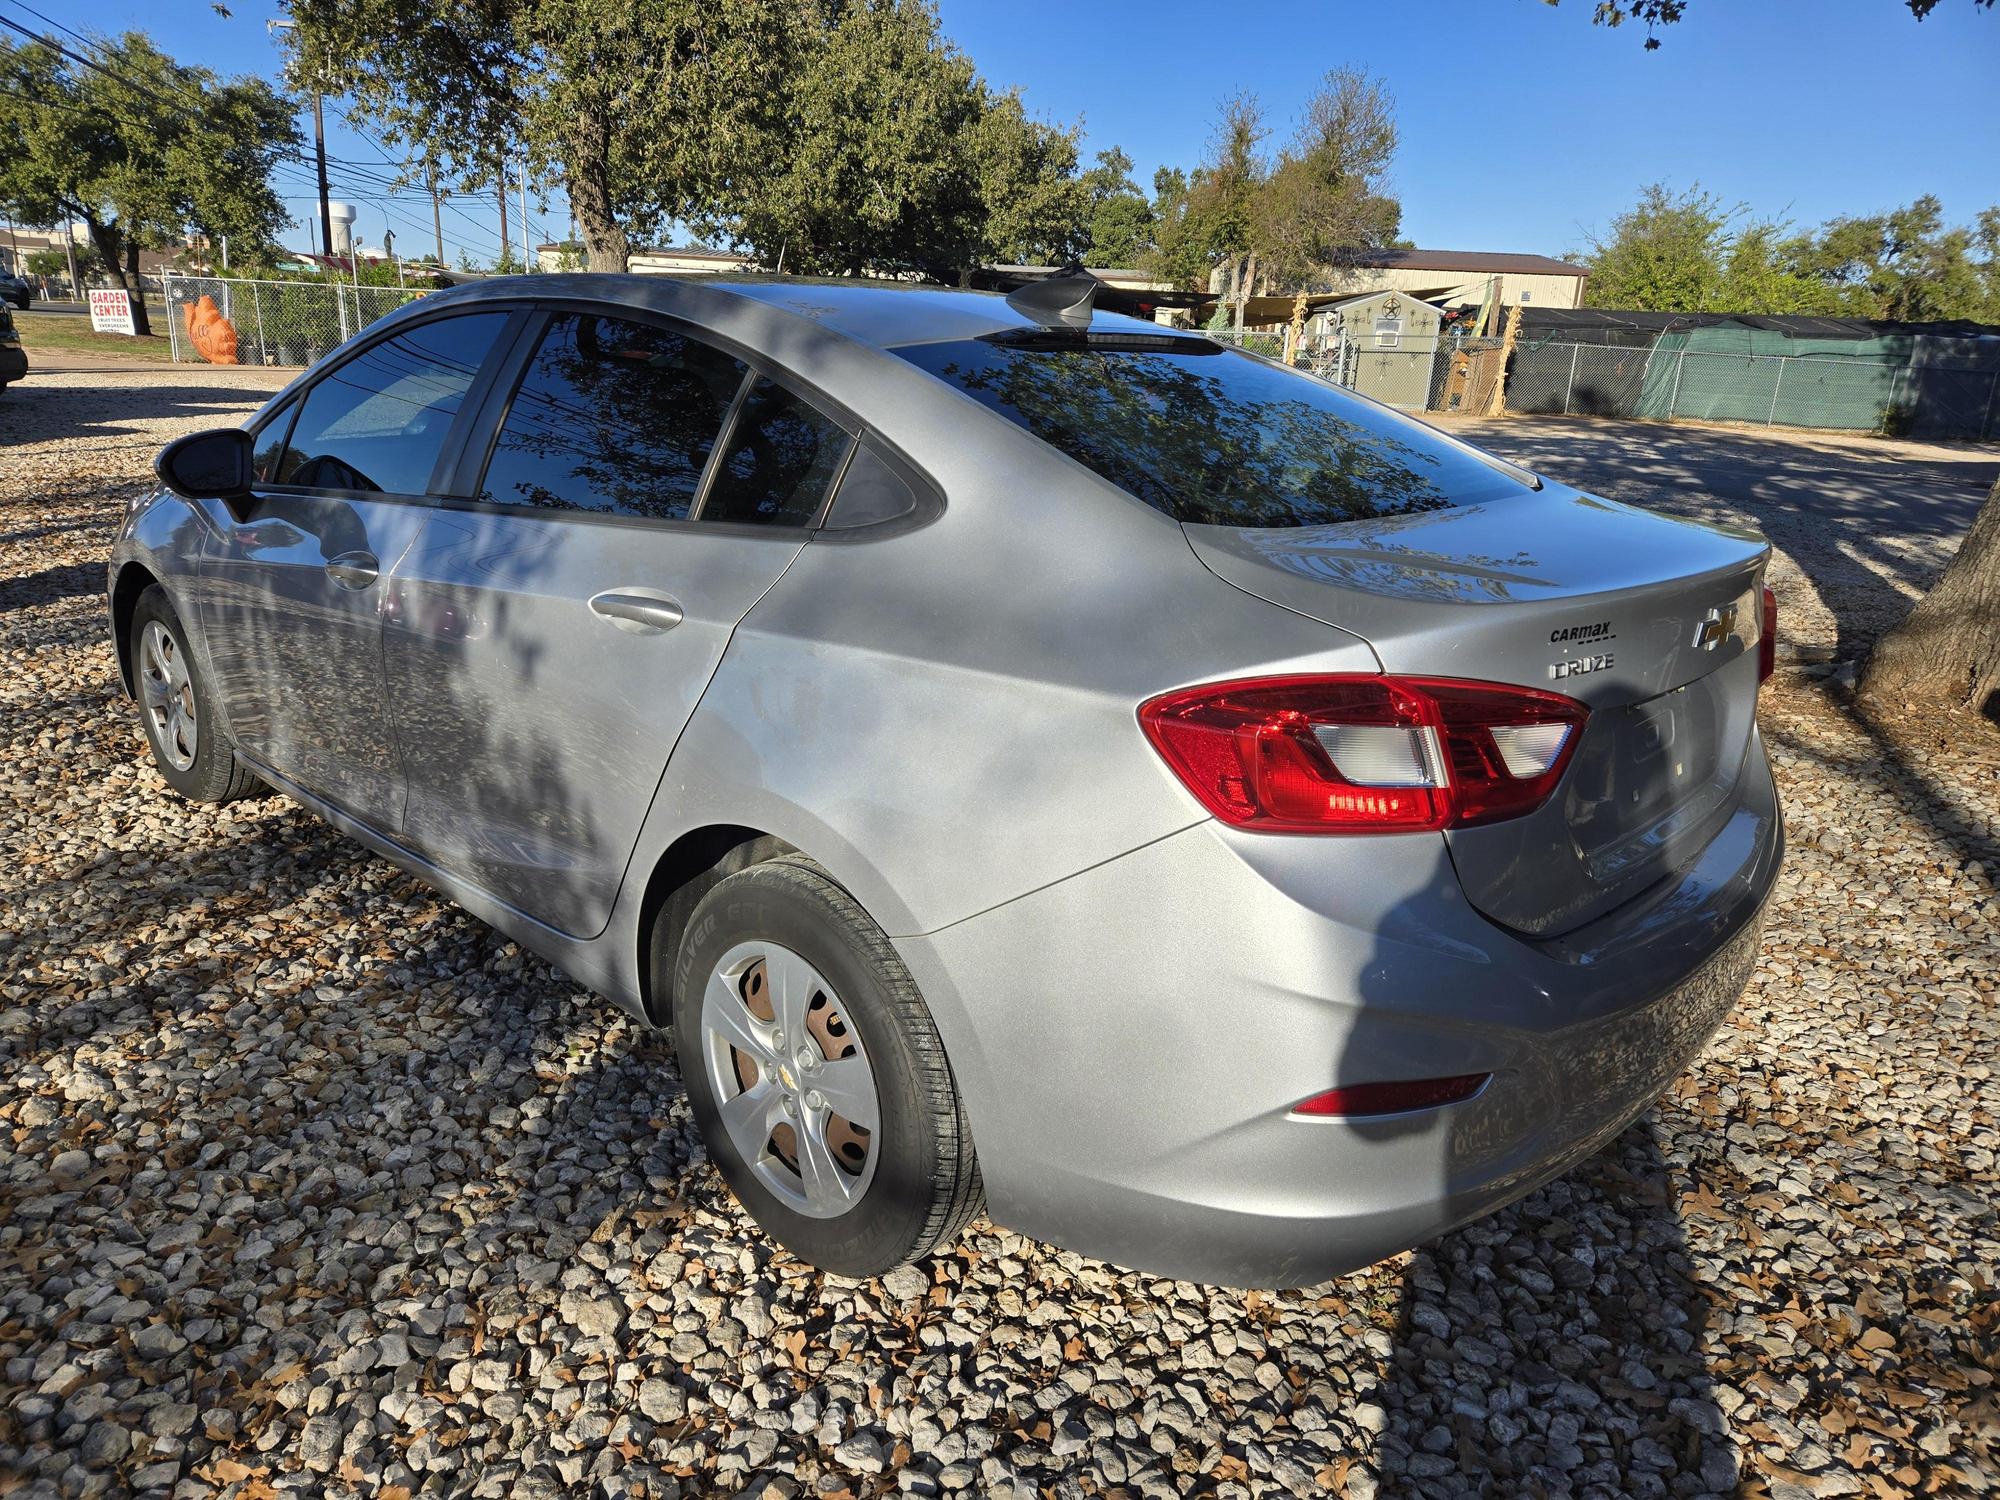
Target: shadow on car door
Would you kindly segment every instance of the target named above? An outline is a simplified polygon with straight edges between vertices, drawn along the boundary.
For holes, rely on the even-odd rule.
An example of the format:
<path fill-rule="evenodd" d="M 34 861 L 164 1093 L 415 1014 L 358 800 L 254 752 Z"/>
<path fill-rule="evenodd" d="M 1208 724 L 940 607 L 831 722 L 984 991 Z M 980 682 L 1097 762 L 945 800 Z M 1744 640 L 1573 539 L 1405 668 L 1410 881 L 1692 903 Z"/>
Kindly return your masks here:
<path fill-rule="evenodd" d="M 560 312 L 526 342 L 519 376 L 470 445 L 460 502 L 437 509 L 392 578 L 385 636 L 387 683 L 409 781 L 403 839 L 443 868 L 571 937 L 602 931 L 671 751 L 741 619 L 790 564 L 849 445 L 849 435 L 721 350 L 664 326 L 582 312 Z"/>
<path fill-rule="evenodd" d="M 247 755 L 369 824 L 392 829 L 402 809 L 403 781 L 382 673 L 381 616 L 385 580 L 430 514 L 423 500 L 469 390 L 508 322 L 506 312 L 486 312 L 428 320 L 371 345 L 332 368 L 258 433 L 258 492 L 238 511 L 213 501 L 205 508 L 214 526 L 200 561 L 199 612 L 225 713 L 238 745 Z"/>

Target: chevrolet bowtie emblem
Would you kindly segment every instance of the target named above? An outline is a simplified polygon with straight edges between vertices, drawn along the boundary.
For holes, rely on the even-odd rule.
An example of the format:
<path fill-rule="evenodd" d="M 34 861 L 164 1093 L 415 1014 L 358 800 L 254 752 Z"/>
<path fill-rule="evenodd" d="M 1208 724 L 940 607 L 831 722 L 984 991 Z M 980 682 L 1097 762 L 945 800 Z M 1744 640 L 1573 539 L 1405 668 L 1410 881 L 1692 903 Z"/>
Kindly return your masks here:
<path fill-rule="evenodd" d="M 1725 605 L 1711 608 L 1697 627 L 1692 644 L 1696 649 L 1712 650 L 1735 634 L 1738 610 L 1736 603 Z"/>

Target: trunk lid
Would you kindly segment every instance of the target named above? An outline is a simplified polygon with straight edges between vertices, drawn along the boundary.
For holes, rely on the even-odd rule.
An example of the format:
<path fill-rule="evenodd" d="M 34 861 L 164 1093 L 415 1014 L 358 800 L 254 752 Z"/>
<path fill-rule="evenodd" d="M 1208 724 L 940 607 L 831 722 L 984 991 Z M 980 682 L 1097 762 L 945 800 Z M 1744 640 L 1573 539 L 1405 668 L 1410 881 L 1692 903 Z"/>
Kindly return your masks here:
<path fill-rule="evenodd" d="M 1667 518 L 1553 485 L 1491 503 L 1316 527 L 1248 529 L 1190 525 L 1184 528 L 1197 555 L 1214 573 L 1251 594 L 1367 639 L 1386 671 L 1509 683 L 1567 694 L 1592 709 L 1571 765 L 1551 801 L 1529 816 L 1447 833 L 1446 842 L 1467 896 L 1486 916 L 1533 937 L 1555 936 L 1591 920 L 1694 859 L 1732 814 L 1754 724 L 1765 542 L 1755 536 Z"/>

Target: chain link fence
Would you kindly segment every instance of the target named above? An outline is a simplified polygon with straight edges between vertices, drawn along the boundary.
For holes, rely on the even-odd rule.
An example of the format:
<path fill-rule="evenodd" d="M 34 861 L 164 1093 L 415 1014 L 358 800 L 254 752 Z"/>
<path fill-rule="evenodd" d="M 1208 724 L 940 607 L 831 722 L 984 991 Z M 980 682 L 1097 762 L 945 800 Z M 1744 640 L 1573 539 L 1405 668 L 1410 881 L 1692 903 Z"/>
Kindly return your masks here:
<path fill-rule="evenodd" d="M 219 277 L 170 275 L 164 279 L 172 360 L 179 362 L 276 366 L 307 366 L 371 323 L 422 295 L 420 290 L 323 282 L 262 281 Z"/>
<path fill-rule="evenodd" d="M 1988 440 L 2000 434 L 2000 369 L 1813 355 L 1738 354 L 1678 349 L 1640 348 L 1553 342 L 1516 349 L 1506 389 L 1506 408 L 1523 413 L 1704 420 L 1762 425 L 1870 431 L 1928 439 Z"/>
<path fill-rule="evenodd" d="M 1286 340 L 1283 332 L 1253 328 L 1237 329 L 1233 326 L 1207 327 L 1203 331 L 1213 340 L 1275 359 L 1282 359 Z"/>

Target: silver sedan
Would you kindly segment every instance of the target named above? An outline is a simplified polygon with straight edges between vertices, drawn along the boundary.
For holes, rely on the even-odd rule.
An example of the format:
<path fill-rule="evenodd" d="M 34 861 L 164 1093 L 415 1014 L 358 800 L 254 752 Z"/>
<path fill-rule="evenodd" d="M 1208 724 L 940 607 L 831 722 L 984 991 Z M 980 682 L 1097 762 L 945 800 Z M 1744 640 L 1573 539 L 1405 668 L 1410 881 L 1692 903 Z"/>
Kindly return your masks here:
<path fill-rule="evenodd" d="M 1004 1224 L 1124 1265 L 1225 1284 L 1307 1284 L 1402 1249 L 1515 1198 L 1595 1151 L 1649 1105 L 1716 1028 L 1750 973 L 1783 839 L 1755 709 L 1775 630 L 1761 540 L 1622 507 L 1541 479 L 1334 386 L 1198 336 L 1092 310 L 1090 284 L 1064 278 L 1013 296 L 777 279 L 561 276 L 502 280 L 429 297 L 365 330 L 235 428 L 180 440 L 115 541 L 108 598 L 121 669 L 166 783 L 210 802 L 276 788 L 676 1039 L 683 1083 L 718 1170 L 768 1233 L 827 1270 L 870 1275 L 946 1244 L 982 1206 Z"/>

